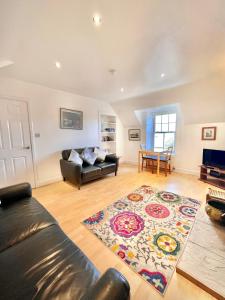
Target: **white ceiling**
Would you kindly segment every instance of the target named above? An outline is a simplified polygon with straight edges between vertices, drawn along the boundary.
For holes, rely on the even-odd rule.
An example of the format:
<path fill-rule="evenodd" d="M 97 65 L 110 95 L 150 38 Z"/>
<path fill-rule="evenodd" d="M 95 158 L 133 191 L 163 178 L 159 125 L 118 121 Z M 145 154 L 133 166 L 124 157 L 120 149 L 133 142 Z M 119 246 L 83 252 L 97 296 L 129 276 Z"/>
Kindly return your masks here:
<path fill-rule="evenodd" d="M 110 1 L 104 0 L 0 0 L 0 60 L 14 60 L 14 65 L 0 69 L 0 76 L 14 77 L 18 79 L 24 80 L 111 102 L 182 84 L 193 81 L 225 68 L 225 0 L 114 0 Z M 97 28 L 93 25 L 92 17 L 95 12 L 99 12 L 102 16 L 102 26 Z M 62 69 L 58 70 L 54 65 L 54 61 L 61 61 Z M 111 67 L 117 70 L 113 77 L 108 71 Z M 119 92 L 121 87 L 125 89 L 124 93 Z M 165 73 L 165 77 L 161 78 L 160 73 Z"/>

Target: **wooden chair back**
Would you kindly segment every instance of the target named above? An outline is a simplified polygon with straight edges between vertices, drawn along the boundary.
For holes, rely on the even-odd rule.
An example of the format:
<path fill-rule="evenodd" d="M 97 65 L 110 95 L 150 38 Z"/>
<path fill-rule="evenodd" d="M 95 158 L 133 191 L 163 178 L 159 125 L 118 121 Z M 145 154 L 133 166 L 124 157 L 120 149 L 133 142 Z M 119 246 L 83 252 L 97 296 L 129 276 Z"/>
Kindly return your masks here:
<path fill-rule="evenodd" d="M 146 150 L 146 144 L 140 144 L 140 149 L 142 150 Z"/>
<path fill-rule="evenodd" d="M 164 155 L 165 155 L 167 161 L 171 160 L 171 156 L 173 151 L 173 147 L 168 147 L 168 149 L 162 152 L 163 154 Z"/>

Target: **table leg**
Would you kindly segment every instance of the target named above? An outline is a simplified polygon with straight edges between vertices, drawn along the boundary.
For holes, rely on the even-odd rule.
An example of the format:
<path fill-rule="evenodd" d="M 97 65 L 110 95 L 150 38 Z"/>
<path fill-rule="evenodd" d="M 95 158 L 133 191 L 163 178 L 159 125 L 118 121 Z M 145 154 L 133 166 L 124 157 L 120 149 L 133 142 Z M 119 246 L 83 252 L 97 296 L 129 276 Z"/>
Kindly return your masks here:
<path fill-rule="evenodd" d="M 158 153 L 157 162 L 157 175 L 159 175 L 160 171 L 160 156 Z"/>
<path fill-rule="evenodd" d="M 140 152 L 138 152 L 138 172 L 140 172 Z"/>

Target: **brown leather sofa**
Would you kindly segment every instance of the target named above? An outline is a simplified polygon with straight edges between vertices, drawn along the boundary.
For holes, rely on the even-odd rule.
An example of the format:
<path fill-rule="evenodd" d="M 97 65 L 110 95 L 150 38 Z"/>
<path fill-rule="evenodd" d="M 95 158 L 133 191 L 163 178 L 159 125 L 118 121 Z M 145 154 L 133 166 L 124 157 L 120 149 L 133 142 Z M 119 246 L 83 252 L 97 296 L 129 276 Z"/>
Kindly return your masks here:
<path fill-rule="evenodd" d="M 92 263 L 84 254 L 65 234 L 61 229 L 56 221 L 38 201 L 33 198 L 31 188 L 29 184 L 26 183 L 1 189 L 0 190 L 0 300 L 23 300 L 38 299 L 47 300 L 51 299 L 64 300 L 125 300 L 129 299 L 129 285 L 126 279 L 115 269 L 108 269 L 100 278 L 98 271 Z"/>
<path fill-rule="evenodd" d="M 69 161 L 68 160 L 72 149 L 62 151 L 62 158 L 60 161 L 60 165 L 62 176 L 64 181 L 68 181 L 78 186 L 79 190 L 82 184 L 102 177 L 106 175 L 114 172 L 116 177 L 118 169 L 119 163 L 119 158 L 115 155 L 107 155 L 104 162 L 99 162 L 97 159 L 93 166 L 88 164 L 84 162 L 82 166 Z M 80 154 L 83 152 L 84 148 L 78 148 L 80 149 L 74 149 Z M 94 151 L 94 147 L 88 147 L 93 151 Z"/>

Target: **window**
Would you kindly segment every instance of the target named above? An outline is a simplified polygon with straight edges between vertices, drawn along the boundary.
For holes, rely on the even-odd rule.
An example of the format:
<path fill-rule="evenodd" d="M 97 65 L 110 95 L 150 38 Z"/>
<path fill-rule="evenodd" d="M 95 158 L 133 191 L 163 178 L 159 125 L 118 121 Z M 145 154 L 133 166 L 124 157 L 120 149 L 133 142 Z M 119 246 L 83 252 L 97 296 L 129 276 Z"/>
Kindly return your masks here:
<path fill-rule="evenodd" d="M 173 147 L 173 152 L 174 150 L 175 143 L 176 123 L 176 114 L 175 113 L 171 114 L 155 115 L 154 130 L 154 151 L 158 152 L 167 150 L 169 146 L 170 147 Z"/>

